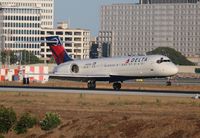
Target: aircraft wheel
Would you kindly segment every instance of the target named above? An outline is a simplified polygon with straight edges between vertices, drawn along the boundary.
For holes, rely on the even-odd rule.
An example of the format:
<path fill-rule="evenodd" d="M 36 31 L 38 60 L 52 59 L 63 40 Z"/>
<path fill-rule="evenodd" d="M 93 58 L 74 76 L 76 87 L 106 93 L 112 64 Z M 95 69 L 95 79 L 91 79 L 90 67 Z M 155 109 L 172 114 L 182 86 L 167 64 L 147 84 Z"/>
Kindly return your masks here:
<path fill-rule="evenodd" d="M 96 87 L 96 82 L 94 81 L 88 81 L 88 89 L 95 89 Z"/>
<path fill-rule="evenodd" d="M 166 84 L 166 86 L 171 86 L 172 84 L 172 82 L 171 81 L 167 81 Z"/>
<path fill-rule="evenodd" d="M 118 91 L 119 90 L 121 89 L 121 83 L 113 83 L 113 89 Z"/>

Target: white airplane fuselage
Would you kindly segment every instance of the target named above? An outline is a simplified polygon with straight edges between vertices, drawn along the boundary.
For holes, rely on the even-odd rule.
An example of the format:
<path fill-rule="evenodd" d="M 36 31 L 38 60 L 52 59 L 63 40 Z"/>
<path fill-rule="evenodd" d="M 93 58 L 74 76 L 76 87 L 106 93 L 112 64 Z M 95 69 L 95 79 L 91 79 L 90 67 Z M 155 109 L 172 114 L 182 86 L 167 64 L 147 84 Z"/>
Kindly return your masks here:
<path fill-rule="evenodd" d="M 62 77 L 66 76 L 66 78 L 80 78 L 78 79 L 76 80 L 86 81 L 90 80 L 99 81 L 106 81 L 106 80 L 114 82 L 117 81 L 122 81 L 130 79 L 141 78 L 167 77 L 175 75 L 178 71 L 177 67 L 172 63 L 168 57 L 160 55 L 151 55 L 147 56 L 130 56 L 126 57 L 106 58 L 95 59 L 81 60 L 75 60 L 67 62 L 61 64 L 56 67 L 55 68 L 53 72 L 55 76 L 62 76 Z M 81 78 L 85 78 L 83 79 L 79 79 Z"/>

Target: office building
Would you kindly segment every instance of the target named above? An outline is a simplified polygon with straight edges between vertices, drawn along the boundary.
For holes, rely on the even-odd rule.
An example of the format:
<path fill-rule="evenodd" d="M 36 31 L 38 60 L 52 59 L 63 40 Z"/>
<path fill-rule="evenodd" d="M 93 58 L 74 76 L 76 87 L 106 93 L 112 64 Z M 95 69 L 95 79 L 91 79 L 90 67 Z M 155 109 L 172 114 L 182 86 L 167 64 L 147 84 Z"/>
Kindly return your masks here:
<path fill-rule="evenodd" d="M 32 8 L 34 7 L 36 8 L 40 8 L 41 10 L 41 28 L 53 28 L 54 14 L 54 0 L 0 0 L 0 5 L 4 7 L 6 6 L 7 7 L 23 7 L 30 8 L 28 7 Z M 19 12 L 18 14 L 20 14 Z"/>
<path fill-rule="evenodd" d="M 40 58 L 40 50 L 41 52 L 40 43 L 40 32 L 42 28 L 53 28 L 54 6 L 54 0 L 0 0 L 0 10 L 1 8 L 0 15 L 0 33 L 1 31 L 0 38 L 0 44 L 1 50 L 5 50 L 19 52 L 23 50 L 26 50 L 33 53 L 35 55 Z"/>
<path fill-rule="evenodd" d="M 97 38 L 96 37 L 92 37 L 90 40 L 90 47 L 89 54 L 89 58 L 93 59 L 94 58 L 98 58 L 98 47 Z"/>
<path fill-rule="evenodd" d="M 1 50 L 5 50 L 18 51 L 26 50 L 31 52 L 35 55 L 39 57 L 40 55 L 40 37 L 39 39 L 41 28 L 40 12 L 41 8 L 29 7 L 30 8 L 22 7 L 14 7 L 10 6 L 8 7 L 1 7 L 0 10 L 0 28 L 1 32 L 0 36 L 1 40 L 0 44 L 1 46 Z"/>
<path fill-rule="evenodd" d="M 155 4 L 168 3 L 197 3 L 198 0 L 139 0 L 139 3 L 142 4 Z"/>
<path fill-rule="evenodd" d="M 179 51 L 184 55 L 190 59 L 194 60 L 199 58 L 200 52 L 200 2 L 198 1 L 187 3 L 179 1 L 179 3 L 174 3 L 169 0 L 164 1 L 168 3 L 159 3 L 159 0 L 152 0 L 153 4 L 149 4 L 143 0 L 143 2 L 148 4 L 121 4 L 105 5 L 101 7 L 101 20 L 98 41 L 101 51 L 105 53 L 103 50 L 108 49 L 107 54 L 110 54 L 110 56 L 117 56 L 138 55 L 143 54 L 154 49 L 158 47 L 170 47 L 175 49 Z M 99 54 L 102 55 L 102 53 Z"/>
<path fill-rule="evenodd" d="M 67 52 L 73 59 L 85 59 L 89 58 L 90 37 L 90 31 L 86 29 L 82 29 L 78 28 L 76 29 L 68 28 L 68 26 L 66 22 L 60 22 L 57 28 L 53 29 L 43 29 L 41 32 L 41 40 L 45 40 L 46 35 L 47 36 L 56 35 L 60 36 L 61 40 L 62 42 L 63 40 L 63 45 L 64 45 Z M 45 62 L 49 62 L 49 60 L 54 57 L 52 57 L 52 53 L 46 43 L 42 43 L 41 46 L 41 59 L 45 61 Z"/>

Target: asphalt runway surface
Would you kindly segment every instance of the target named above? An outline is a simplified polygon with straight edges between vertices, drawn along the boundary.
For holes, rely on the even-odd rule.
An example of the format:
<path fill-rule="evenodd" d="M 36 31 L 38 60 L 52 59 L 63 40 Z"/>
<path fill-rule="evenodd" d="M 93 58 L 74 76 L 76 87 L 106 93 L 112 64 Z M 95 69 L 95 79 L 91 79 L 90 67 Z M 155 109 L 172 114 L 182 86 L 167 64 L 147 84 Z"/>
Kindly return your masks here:
<path fill-rule="evenodd" d="M 186 97 L 193 97 L 198 94 L 200 95 L 200 92 L 190 91 L 180 91 L 162 90 L 129 90 L 123 89 L 119 91 L 115 91 L 111 89 L 101 89 L 89 90 L 85 88 L 68 88 L 62 87 L 58 88 L 52 87 L 38 87 L 20 86 L 14 87 L 13 85 L 12 87 L 6 86 L 1 86 L 0 88 L 0 92 L 37 92 L 41 93 L 44 92 L 51 93 L 55 92 L 64 93 L 71 93 L 78 94 L 82 93 L 87 94 L 101 94 L 106 95 L 104 94 L 113 95 L 134 95 L 159 96 L 163 96 Z"/>
<path fill-rule="evenodd" d="M 141 84 L 156 84 L 165 85 L 167 81 L 167 79 L 165 78 L 159 78 L 155 79 L 141 79 L 133 80 L 125 81 L 125 83 L 134 83 L 138 84 L 136 83 Z M 172 79 L 171 81 L 173 86 L 174 85 L 200 85 L 200 79 L 196 78 L 178 78 L 176 79 Z"/>
<path fill-rule="evenodd" d="M 198 94 L 200 95 L 200 90 L 199 92 L 195 91 L 183 91 L 163 90 L 137 90 L 121 89 L 120 91 L 116 91 L 111 89 L 101 89 L 89 90 L 85 88 L 77 88 L 57 87 L 40 87 L 20 86 L 0 86 L 0 92 L 52 92 L 71 93 L 77 93 L 96 94 L 101 94 L 120 95 L 140 95 L 159 96 L 167 96 L 186 97 L 193 97 Z M 124 83 L 144 84 L 151 84 L 166 85 L 167 78 L 162 79 L 158 78 L 160 79 L 142 79 L 125 81 Z M 175 80 L 172 80 L 172 85 L 200 85 L 200 79 L 188 78 L 179 78 Z"/>

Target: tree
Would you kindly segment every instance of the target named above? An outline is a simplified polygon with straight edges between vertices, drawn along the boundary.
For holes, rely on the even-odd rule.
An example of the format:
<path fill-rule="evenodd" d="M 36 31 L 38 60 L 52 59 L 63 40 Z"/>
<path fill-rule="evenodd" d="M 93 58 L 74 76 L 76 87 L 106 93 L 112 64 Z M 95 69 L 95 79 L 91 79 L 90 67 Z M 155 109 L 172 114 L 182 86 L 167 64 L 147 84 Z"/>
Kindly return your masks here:
<path fill-rule="evenodd" d="M 8 55 L 10 55 L 10 64 L 14 64 L 19 63 L 19 64 L 21 63 L 22 65 L 29 64 L 33 64 L 42 63 L 42 61 L 36 56 L 32 53 L 28 51 L 24 50 L 22 51 L 2 51 L 1 54 L 2 63 L 5 64 L 6 64 L 6 62 L 8 59 Z"/>
<path fill-rule="evenodd" d="M 2 64 L 4 64 L 8 63 L 9 58 L 10 60 L 10 64 L 13 64 L 17 62 L 17 56 L 13 53 L 15 52 L 11 51 L 5 50 L 6 51 L 2 51 L 1 54 L 1 58 Z M 9 56 L 11 57 L 8 57 Z"/>
<path fill-rule="evenodd" d="M 27 64 L 35 64 L 43 62 L 36 56 L 31 52 L 25 51 L 26 50 L 22 51 L 22 55 L 21 53 L 22 57 L 21 60 L 21 64 L 24 64 L 22 65 Z"/>
<path fill-rule="evenodd" d="M 156 54 L 164 55 L 170 58 L 174 64 L 181 65 L 195 65 L 194 63 L 190 61 L 184 56 L 179 52 L 173 49 L 174 48 L 164 47 L 159 47 L 153 50 L 154 51 L 147 52 L 147 55 L 151 55 Z"/>
<path fill-rule="evenodd" d="M 52 55 L 49 61 L 49 63 L 54 64 L 56 63 L 54 57 Z"/>

